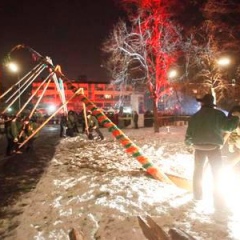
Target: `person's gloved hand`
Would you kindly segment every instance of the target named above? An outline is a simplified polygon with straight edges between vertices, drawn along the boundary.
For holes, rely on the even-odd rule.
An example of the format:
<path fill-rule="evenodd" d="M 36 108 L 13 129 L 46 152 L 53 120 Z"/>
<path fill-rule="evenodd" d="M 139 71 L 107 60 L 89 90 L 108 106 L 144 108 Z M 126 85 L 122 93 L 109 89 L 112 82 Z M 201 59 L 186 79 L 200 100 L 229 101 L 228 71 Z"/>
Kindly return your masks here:
<path fill-rule="evenodd" d="M 13 140 L 15 143 L 18 142 L 18 138 L 14 138 L 14 140 Z"/>
<path fill-rule="evenodd" d="M 234 145 L 230 145 L 229 144 L 228 149 L 230 153 L 234 153 L 235 152 Z"/>

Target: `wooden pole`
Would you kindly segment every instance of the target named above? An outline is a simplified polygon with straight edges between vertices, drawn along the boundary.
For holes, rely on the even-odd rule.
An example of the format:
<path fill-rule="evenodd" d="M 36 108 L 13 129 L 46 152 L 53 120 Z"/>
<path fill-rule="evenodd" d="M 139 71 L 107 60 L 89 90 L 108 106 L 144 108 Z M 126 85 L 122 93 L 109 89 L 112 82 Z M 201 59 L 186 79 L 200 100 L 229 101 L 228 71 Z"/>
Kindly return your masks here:
<path fill-rule="evenodd" d="M 41 124 L 43 125 L 41 125 L 26 139 L 19 145 L 19 149 L 20 148 L 26 143 L 37 133 L 53 118 L 63 107 L 77 95 L 80 93 L 81 89 L 80 87 L 67 101 L 63 104 L 48 118 Z"/>
<path fill-rule="evenodd" d="M 20 84 L 23 80 L 24 79 L 29 75 L 30 75 L 31 72 L 28 73 L 28 74 L 21 79 L 16 83 L 14 84 L 6 91 L 1 95 L 0 96 L 0 100 L 2 98 L 7 94 L 15 87 L 19 85 L 19 82 Z M 35 67 L 32 71 L 33 72 L 43 63 L 41 63 L 36 66 Z"/>
<path fill-rule="evenodd" d="M 44 84 L 51 76 L 51 73 L 45 80 L 44 79 L 42 83 L 41 81 L 41 83 L 36 90 L 30 97 L 27 101 L 19 111 L 16 115 L 17 116 L 19 116 L 22 111 L 24 110 L 27 105 L 32 99 L 36 94 L 38 91 Z"/>
<path fill-rule="evenodd" d="M 16 96 L 12 101 L 4 110 L 2 113 L 2 114 L 6 112 L 8 108 L 12 106 L 19 97 L 19 96 Z M 31 79 L 28 79 L 29 83 L 28 84 L 23 91 L 25 91 L 35 79 L 38 75 L 36 75 L 33 79 L 29 80 Z M 15 95 L 16 92 L 15 92 L 7 101 L 12 98 L 13 95 Z M 42 72 L 44 68 L 42 68 L 41 70 Z M 23 93 L 21 91 L 20 95 Z"/>
<path fill-rule="evenodd" d="M 88 136 L 89 134 L 88 124 L 86 112 L 86 107 L 84 102 L 82 102 L 83 106 L 83 111 L 85 124 L 85 128 L 87 133 Z M 82 91 L 82 94 L 84 94 L 84 91 Z"/>

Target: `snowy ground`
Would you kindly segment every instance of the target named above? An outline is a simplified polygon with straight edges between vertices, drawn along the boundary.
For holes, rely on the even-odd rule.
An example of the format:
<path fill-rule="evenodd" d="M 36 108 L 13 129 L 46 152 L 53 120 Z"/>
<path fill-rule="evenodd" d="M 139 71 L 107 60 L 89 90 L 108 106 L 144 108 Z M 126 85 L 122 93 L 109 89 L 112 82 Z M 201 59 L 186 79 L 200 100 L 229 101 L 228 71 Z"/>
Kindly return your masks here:
<path fill-rule="evenodd" d="M 143 171 L 137 160 L 129 156 L 107 130 L 103 129 L 106 139 L 102 141 L 88 141 L 84 134 L 73 138 L 61 139 L 49 164 L 37 185 L 32 191 L 23 195 L 12 208 L 16 210 L 21 210 L 21 214 L 14 219 L 18 226 L 4 235 L 6 240 L 46 240 L 51 239 L 64 240 L 68 239 L 69 231 L 73 228 L 83 232 L 86 240 L 146 240 L 138 223 L 137 216 L 151 216 L 153 220 L 167 232 L 171 228 L 175 227 L 183 230 L 199 240 L 235 240 L 240 239 L 240 215 L 236 212 L 231 214 L 215 212 L 208 200 L 198 204 L 192 203 L 192 196 L 189 192 L 153 179 Z M 124 133 L 138 146 L 142 149 L 143 153 L 151 159 L 153 163 L 165 172 L 182 176 L 191 179 L 193 166 L 193 156 L 188 151 L 183 142 L 186 126 L 168 128 L 162 127 L 159 133 L 153 133 L 153 128 L 129 129 L 123 129 Z M 35 154 L 44 157 L 39 148 Z"/>

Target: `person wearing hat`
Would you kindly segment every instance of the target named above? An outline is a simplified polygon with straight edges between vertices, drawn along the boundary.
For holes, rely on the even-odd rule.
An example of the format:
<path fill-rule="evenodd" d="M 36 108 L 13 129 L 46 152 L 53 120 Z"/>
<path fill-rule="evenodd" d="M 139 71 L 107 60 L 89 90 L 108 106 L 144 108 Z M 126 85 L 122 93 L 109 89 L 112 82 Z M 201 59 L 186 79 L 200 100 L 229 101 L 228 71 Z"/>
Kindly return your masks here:
<path fill-rule="evenodd" d="M 232 113 L 229 117 L 225 115 L 225 113 L 220 110 L 215 108 L 214 98 L 211 94 L 207 94 L 202 98 L 196 100 L 201 103 L 201 107 L 189 120 L 188 125 L 185 136 L 185 144 L 192 147 L 194 150 L 194 162 L 193 185 L 193 194 L 194 200 L 202 200 L 203 196 L 202 180 L 204 172 L 204 167 L 207 159 L 210 165 L 213 178 L 213 198 L 215 210 L 216 209 L 226 208 L 225 203 L 221 195 L 219 183 L 220 176 L 220 172 L 223 164 L 221 152 L 221 148 L 224 143 L 224 133 L 231 132 L 237 128 L 239 121 L 240 113 L 236 111 Z"/>
<path fill-rule="evenodd" d="M 104 140 L 104 137 L 102 133 L 99 128 L 99 124 L 97 119 L 96 118 L 92 113 L 93 112 L 89 111 L 87 113 L 87 117 L 88 127 L 87 125 L 86 129 L 88 133 L 88 137 L 91 141 L 93 138 L 93 131 L 95 131 L 98 135 L 99 139 Z"/>

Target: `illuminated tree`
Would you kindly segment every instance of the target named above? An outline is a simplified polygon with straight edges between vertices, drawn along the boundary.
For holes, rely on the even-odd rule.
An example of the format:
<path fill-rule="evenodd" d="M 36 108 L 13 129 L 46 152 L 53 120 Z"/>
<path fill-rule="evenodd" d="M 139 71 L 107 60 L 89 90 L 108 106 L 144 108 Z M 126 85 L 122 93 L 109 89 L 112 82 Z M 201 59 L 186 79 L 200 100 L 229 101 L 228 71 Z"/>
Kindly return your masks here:
<path fill-rule="evenodd" d="M 136 86 L 143 85 L 149 92 L 153 100 L 154 126 L 154 131 L 159 132 L 157 107 L 159 99 L 169 91 L 169 85 L 167 79 L 167 74 L 169 70 L 175 63 L 179 55 L 181 42 L 180 28 L 175 25 L 170 14 L 170 8 L 173 1 L 165 0 L 122 0 L 121 2 L 127 12 L 128 22 L 121 20 L 116 24 L 109 38 L 104 42 L 103 51 L 107 56 L 105 65 L 111 73 L 115 83 L 121 85 L 125 85 L 130 83 Z"/>

